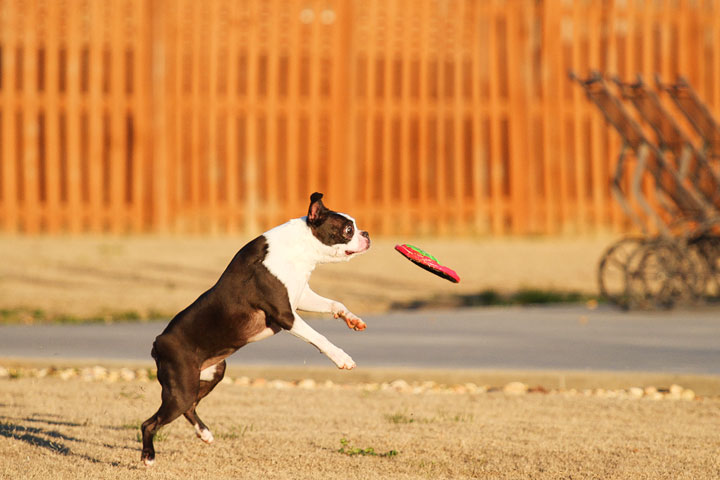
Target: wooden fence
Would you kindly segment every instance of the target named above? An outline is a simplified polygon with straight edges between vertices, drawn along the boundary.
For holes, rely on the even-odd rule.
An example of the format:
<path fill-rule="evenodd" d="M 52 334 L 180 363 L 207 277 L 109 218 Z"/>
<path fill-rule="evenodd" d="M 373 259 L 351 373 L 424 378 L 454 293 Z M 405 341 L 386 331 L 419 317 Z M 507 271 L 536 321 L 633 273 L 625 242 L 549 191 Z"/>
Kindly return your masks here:
<path fill-rule="evenodd" d="M 383 234 L 545 234 L 628 229 L 628 223 L 612 199 L 607 184 L 620 144 L 566 73 L 596 69 L 626 77 L 659 73 L 668 80 L 684 74 L 717 114 L 720 107 L 720 2 L 695 0 L 242 0 L 0 0 L 0 232 L 255 232 L 305 212 L 310 192 L 325 191 L 329 206 L 352 213 L 366 229 Z"/>

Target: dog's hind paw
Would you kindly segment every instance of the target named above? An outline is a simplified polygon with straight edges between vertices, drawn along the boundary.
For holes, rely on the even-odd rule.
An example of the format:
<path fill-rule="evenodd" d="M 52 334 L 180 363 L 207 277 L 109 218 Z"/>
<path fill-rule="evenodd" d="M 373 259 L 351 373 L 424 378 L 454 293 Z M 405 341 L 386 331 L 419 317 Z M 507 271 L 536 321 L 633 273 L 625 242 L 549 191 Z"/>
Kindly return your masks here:
<path fill-rule="evenodd" d="M 214 437 L 212 433 L 208 430 L 206 429 L 201 431 L 198 435 L 199 438 L 204 442 L 208 444 L 212 444 L 214 441 Z"/>

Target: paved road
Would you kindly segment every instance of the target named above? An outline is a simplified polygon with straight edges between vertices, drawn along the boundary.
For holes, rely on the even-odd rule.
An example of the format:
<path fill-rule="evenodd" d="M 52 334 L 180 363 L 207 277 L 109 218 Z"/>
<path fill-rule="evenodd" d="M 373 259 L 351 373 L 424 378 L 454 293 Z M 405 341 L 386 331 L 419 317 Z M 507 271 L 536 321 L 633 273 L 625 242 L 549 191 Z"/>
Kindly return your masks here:
<path fill-rule="evenodd" d="M 360 366 L 388 366 L 454 368 L 599 370 L 720 374 L 720 310 L 716 308 L 665 312 L 620 312 L 609 307 L 602 307 L 591 311 L 582 306 L 553 306 L 549 307 L 490 308 L 393 313 L 365 318 L 369 326 L 365 332 L 352 332 L 338 321 L 321 319 L 309 321 L 315 328 L 351 355 Z M 0 326 L 0 357 L 27 357 L 132 360 L 150 360 L 149 352 L 154 337 L 162 331 L 166 323 L 68 326 Z M 285 332 L 242 349 L 229 359 L 231 365 L 332 365 L 312 347 Z"/>

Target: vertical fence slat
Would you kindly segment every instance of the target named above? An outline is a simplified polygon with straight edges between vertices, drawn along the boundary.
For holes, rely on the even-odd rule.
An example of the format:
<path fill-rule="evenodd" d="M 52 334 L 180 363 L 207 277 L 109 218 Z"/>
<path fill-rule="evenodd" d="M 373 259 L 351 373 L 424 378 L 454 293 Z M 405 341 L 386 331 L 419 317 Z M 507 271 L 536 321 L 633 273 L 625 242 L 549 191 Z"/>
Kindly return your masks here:
<path fill-rule="evenodd" d="M 717 39 L 720 35 L 720 9 L 720 5 L 716 0 L 708 5 L 708 10 L 715 14 L 710 16 L 712 22 L 710 26 L 715 42 L 712 55 L 713 69 L 712 77 L 714 81 L 712 89 L 714 102 L 710 109 L 717 115 L 720 110 L 720 43 Z"/>
<path fill-rule="evenodd" d="M 208 49 L 203 54 L 206 58 L 208 68 L 205 73 L 207 77 L 206 106 L 207 115 L 204 122 L 209 126 L 207 130 L 207 144 L 204 149 L 207 160 L 203 166 L 207 171 L 207 194 L 208 224 L 201 226 L 201 231 L 209 231 L 216 234 L 220 231 L 220 222 L 222 215 L 219 210 L 220 202 L 219 196 L 220 192 L 220 161 L 218 132 L 221 127 L 221 106 L 218 99 L 218 80 L 225 63 L 218 58 L 221 40 L 220 36 L 225 33 L 220 27 L 222 1 L 208 2 L 209 15 L 207 32 L 200 32 L 208 38 Z"/>
<path fill-rule="evenodd" d="M 501 138 L 500 134 L 501 120 L 501 113 L 499 105 L 499 80 L 495 72 L 499 72 L 498 47 L 498 30 L 497 25 L 499 16 L 497 2 L 492 0 L 489 17 L 489 28 L 490 32 L 488 46 L 490 65 L 489 92 L 490 142 L 490 197 L 491 219 L 491 230 L 494 235 L 502 235 L 504 231 L 504 193 L 502 187 L 503 174 L 504 175 L 501 156 Z"/>
<path fill-rule="evenodd" d="M 429 209 L 428 186 L 429 181 L 427 167 L 427 160 L 430 154 L 427 140 L 428 134 L 429 89 L 428 82 L 429 74 L 428 61 L 433 47 L 429 44 L 432 40 L 428 34 L 430 12 L 428 0 L 424 0 L 421 4 L 420 13 L 420 31 L 425 33 L 421 39 L 419 66 L 418 93 L 419 97 L 418 120 L 419 141 L 418 150 L 418 201 L 420 225 L 419 232 L 427 234 L 429 227 Z"/>
<path fill-rule="evenodd" d="M 452 175 L 447 184 L 452 185 L 453 195 L 451 206 L 453 214 L 452 233 L 465 233 L 465 223 L 463 189 L 463 169 L 464 151 L 462 142 L 463 136 L 464 116 L 463 99 L 463 70 L 465 53 L 466 49 L 463 20 L 468 14 L 465 1 L 459 0 L 459 8 L 455 9 L 458 13 L 454 17 L 454 26 L 456 47 L 452 56 L 453 64 L 453 83 L 452 90 L 454 95 L 452 109 L 453 139 L 452 157 L 447 160 L 452 163 Z"/>
<path fill-rule="evenodd" d="M 83 36 L 80 16 L 74 13 L 79 11 L 85 13 L 83 9 L 75 9 L 70 5 L 66 4 L 62 13 L 66 18 L 67 37 L 66 50 L 66 76 L 65 80 L 66 96 L 65 104 L 67 155 L 66 163 L 67 179 L 67 215 L 69 232 L 76 234 L 83 231 L 83 209 L 81 167 L 80 159 L 81 155 L 81 118 L 82 112 L 81 103 L 81 59 L 83 44 Z"/>
<path fill-rule="evenodd" d="M 87 59 L 83 68 L 88 69 L 87 90 L 88 88 L 87 105 L 86 138 L 89 144 L 86 155 L 83 160 L 87 166 L 87 177 L 83 179 L 84 187 L 88 193 L 86 200 L 89 231 L 97 232 L 101 230 L 102 216 L 101 204 L 102 174 L 101 170 L 104 152 L 103 144 L 104 138 L 104 96 L 102 91 L 103 85 L 103 52 L 106 41 L 103 34 L 105 19 L 104 8 L 106 3 L 100 2 L 90 2 L 88 19 L 85 28 L 89 29 L 90 34 L 87 49 Z"/>
<path fill-rule="evenodd" d="M 50 2 L 45 5 L 45 28 L 44 37 L 40 47 L 45 53 L 38 63 L 43 71 L 37 81 L 42 83 L 42 91 L 39 98 L 44 99 L 41 111 L 44 118 L 44 135 L 45 145 L 41 147 L 44 154 L 44 164 L 40 167 L 45 169 L 40 187 L 45 193 L 41 196 L 44 203 L 42 229 L 54 232 L 59 230 L 61 217 L 60 206 L 60 165 L 59 112 L 60 114 L 58 85 L 59 65 L 57 39 L 59 35 L 58 26 L 59 20 L 58 3 Z"/>
<path fill-rule="evenodd" d="M 373 160 L 375 153 L 375 143 L 376 137 L 374 129 L 376 86 L 376 63 L 377 48 L 376 46 L 377 38 L 371 34 L 367 46 L 364 50 L 367 52 L 366 57 L 367 61 L 365 81 L 366 86 L 365 91 L 365 107 L 364 112 L 365 130 L 363 167 L 362 178 L 359 180 L 362 184 L 361 190 L 362 194 L 359 204 L 363 205 L 369 205 L 373 202 L 371 186 L 374 175 L 372 170 Z M 366 6 L 366 14 L 371 18 L 375 17 L 377 9 L 377 0 L 369 0 Z M 367 215 L 369 226 L 365 228 L 374 228 L 375 218 L 374 214 L 368 211 Z"/>
<path fill-rule="evenodd" d="M 266 154 L 265 163 L 265 203 L 271 214 L 266 221 L 270 226 L 282 222 L 282 216 L 280 210 L 278 176 L 274 172 L 278 172 L 278 123 L 280 116 L 278 108 L 278 96 L 279 72 L 279 32 L 280 26 L 278 21 L 280 8 L 278 2 L 275 0 L 267 4 L 268 14 L 274 21 L 270 21 L 265 52 L 266 78 L 266 112 L 265 116 L 266 122 L 266 146 L 264 150 Z"/>
<path fill-rule="evenodd" d="M 290 206 L 299 206 L 298 199 L 301 195 L 299 191 L 297 179 L 299 174 L 300 156 L 299 150 L 300 146 L 300 104 L 299 96 L 300 60 L 302 53 L 300 41 L 301 20 L 300 22 L 301 4 L 296 0 L 291 0 L 288 7 L 290 11 L 290 26 L 288 54 L 289 58 L 287 86 L 288 90 L 286 111 L 288 119 L 287 128 L 288 143 L 287 148 L 287 201 Z"/>
<path fill-rule="evenodd" d="M 333 32 L 331 56 L 333 65 L 332 84 L 332 105 L 331 118 L 337 120 L 330 122 L 331 136 L 330 157 L 329 162 L 330 178 L 329 193 L 332 198 L 342 198 L 345 203 L 353 204 L 357 194 L 354 175 L 357 170 L 355 154 L 349 138 L 352 132 L 355 132 L 357 110 L 351 107 L 350 97 L 356 73 L 353 67 L 357 60 L 355 55 L 350 54 L 352 37 L 354 32 L 352 19 L 353 13 L 353 2 L 341 1 L 336 1 L 333 5 L 335 20 L 332 27 Z"/>
<path fill-rule="evenodd" d="M 24 212 L 24 231 L 28 233 L 37 233 L 39 228 L 39 209 L 38 166 L 39 115 L 39 105 L 37 91 L 38 60 L 37 47 L 37 35 L 38 13 L 36 4 L 26 4 L 25 8 L 24 23 L 24 33 L 22 37 L 22 94 L 21 99 L 22 117 L 22 150 L 21 163 L 19 167 L 22 177 L 22 199 L 21 208 Z"/>
<path fill-rule="evenodd" d="M 127 6 L 128 0 L 115 0 L 112 12 L 111 24 L 111 74 L 110 85 L 111 95 L 109 116 L 111 124 L 110 131 L 111 137 L 108 145 L 110 161 L 109 173 L 110 177 L 110 206 L 107 219 L 110 231 L 117 234 L 126 230 L 127 220 L 127 210 L 123 204 L 123 193 L 126 180 L 126 172 L 125 168 L 126 160 L 126 128 L 124 114 L 126 107 L 124 87 L 125 74 L 125 66 L 123 61 L 127 35 L 125 29 L 128 15 Z"/>
<path fill-rule="evenodd" d="M 227 77 L 227 87 L 225 101 L 227 105 L 226 133 L 227 149 L 225 163 L 225 168 L 226 207 L 228 211 L 227 231 L 233 232 L 239 229 L 240 224 L 238 212 L 240 208 L 238 198 L 238 176 L 240 156 L 236 121 L 238 113 L 237 93 L 239 76 L 238 67 L 238 60 L 240 49 L 240 43 L 237 29 L 233 27 L 238 21 L 240 7 L 233 1 L 227 1 L 229 24 L 227 41 L 228 49 L 226 77 Z"/>
<path fill-rule="evenodd" d="M 245 179 L 246 201 L 244 208 L 246 212 L 245 227 L 246 231 L 259 231 L 259 215 L 258 169 L 258 140 L 257 129 L 258 116 L 256 103 L 257 91 L 257 80 L 258 50 L 259 38 L 257 24 L 253 22 L 249 27 L 249 39 L 247 47 L 247 107 L 245 115 L 246 123 L 247 150 L 245 160 Z M 250 12 L 252 19 L 256 14 L 257 2 L 252 2 Z"/>
<path fill-rule="evenodd" d="M 508 44 L 507 48 L 509 57 L 521 59 L 517 62 L 508 62 L 510 129 L 510 171 L 505 174 L 510 175 L 510 184 L 512 217 L 511 234 L 521 234 L 526 232 L 528 220 L 528 202 L 527 198 L 529 185 L 528 178 L 529 167 L 528 156 L 527 106 L 528 102 L 528 91 L 527 80 L 529 76 L 526 70 L 530 64 L 529 58 L 525 51 L 527 43 L 523 25 L 526 9 L 517 3 L 513 3 L 507 19 Z"/>
<path fill-rule="evenodd" d="M 472 95 L 472 109 L 474 113 L 472 117 L 472 140 L 473 150 L 471 156 L 471 161 L 474 167 L 472 182 L 472 199 L 471 208 L 473 209 L 474 221 L 473 229 L 476 234 L 487 234 L 488 221 L 486 203 L 485 199 L 487 195 L 485 188 L 485 182 L 486 178 L 484 174 L 488 160 L 486 153 L 487 147 L 484 143 L 483 123 L 485 116 L 483 109 L 481 86 L 482 77 L 481 56 L 481 43 L 483 39 L 479 25 L 484 20 L 485 12 L 482 6 L 475 4 L 475 15 L 472 24 L 477 26 L 472 36 L 472 46 L 470 50 L 472 69 L 472 79 L 471 83 Z"/>
<path fill-rule="evenodd" d="M 382 13 L 384 20 L 383 31 L 384 47 L 382 52 L 383 76 L 382 100 L 378 102 L 382 111 L 382 161 L 379 170 L 375 172 L 374 181 L 379 192 L 380 204 L 384 214 L 379 216 L 379 227 L 384 231 L 388 230 L 391 222 L 395 220 L 391 209 L 391 190 L 392 163 L 397 160 L 392 157 L 392 149 L 393 135 L 392 126 L 395 115 L 395 101 L 392 90 L 394 69 L 392 62 L 395 52 L 395 22 L 398 21 L 397 14 L 398 2 L 394 2 L 384 7 Z"/>
<path fill-rule="evenodd" d="M 0 153 L 2 161 L 0 163 L 0 178 L 2 190 L 0 216 L 4 232 L 17 232 L 19 215 L 17 197 L 17 166 L 16 157 L 18 149 L 17 139 L 18 135 L 16 119 L 19 109 L 16 103 L 16 88 L 15 81 L 18 67 L 17 56 L 19 42 L 16 36 L 17 29 L 10 27 L 18 23 L 16 10 L 10 2 L 6 1 L 0 3 L 0 46 L 2 50 L 2 88 L 0 95 L 2 102 L 0 109 L 2 128 L 0 132 Z"/>
<path fill-rule="evenodd" d="M 147 225 L 148 211 L 146 196 L 149 180 L 147 175 L 149 167 L 147 137 L 146 133 L 149 128 L 145 121 L 153 116 L 145 95 L 146 90 L 144 81 L 149 78 L 149 71 L 152 67 L 149 53 L 153 47 L 150 32 L 150 16 L 146 14 L 149 10 L 148 5 L 141 0 L 132 0 L 132 15 L 136 31 L 128 46 L 132 55 L 128 61 L 132 61 L 132 75 L 130 79 L 131 85 L 129 105 L 126 114 L 132 126 L 132 131 L 128 133 L 133 149 L 128 156 L 133 163 L 131 171 L 131 181 L 128 187 L 129 192 L 130 226 L 132 232 L 137 233 L 142 232 Z"/>

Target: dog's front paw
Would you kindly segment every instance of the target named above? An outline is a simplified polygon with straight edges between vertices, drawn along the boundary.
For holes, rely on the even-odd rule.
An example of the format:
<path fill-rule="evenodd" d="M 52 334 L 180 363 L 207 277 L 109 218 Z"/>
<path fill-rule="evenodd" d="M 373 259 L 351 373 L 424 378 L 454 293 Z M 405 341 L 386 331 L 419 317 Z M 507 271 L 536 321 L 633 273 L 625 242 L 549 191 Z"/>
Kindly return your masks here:
<path fill-rule="evenodd" d="M 155 457 L 154 452 L 150 452 L 143 450 L 141 458 L 141 460 L 146 467 L 151 467 L 154 465 L 155 461 Z"/>
<path fill-rule="evenodd" d="M 334 352 L 330 357 L 339 369 L 352 370 L 356 365 L 352 358 L 342 350 L 338 349 L 338 351 Z"/>
<path fill-rule="evenodd" d="M 367 324 L 361 319 L 352 313 L 347 310 L 343 310 L 335 313 L 334 316 L 336 318 L 341 318 L 344 320 L 348 327 L 356 331 L 361 331 L 367 329 Z"/>

